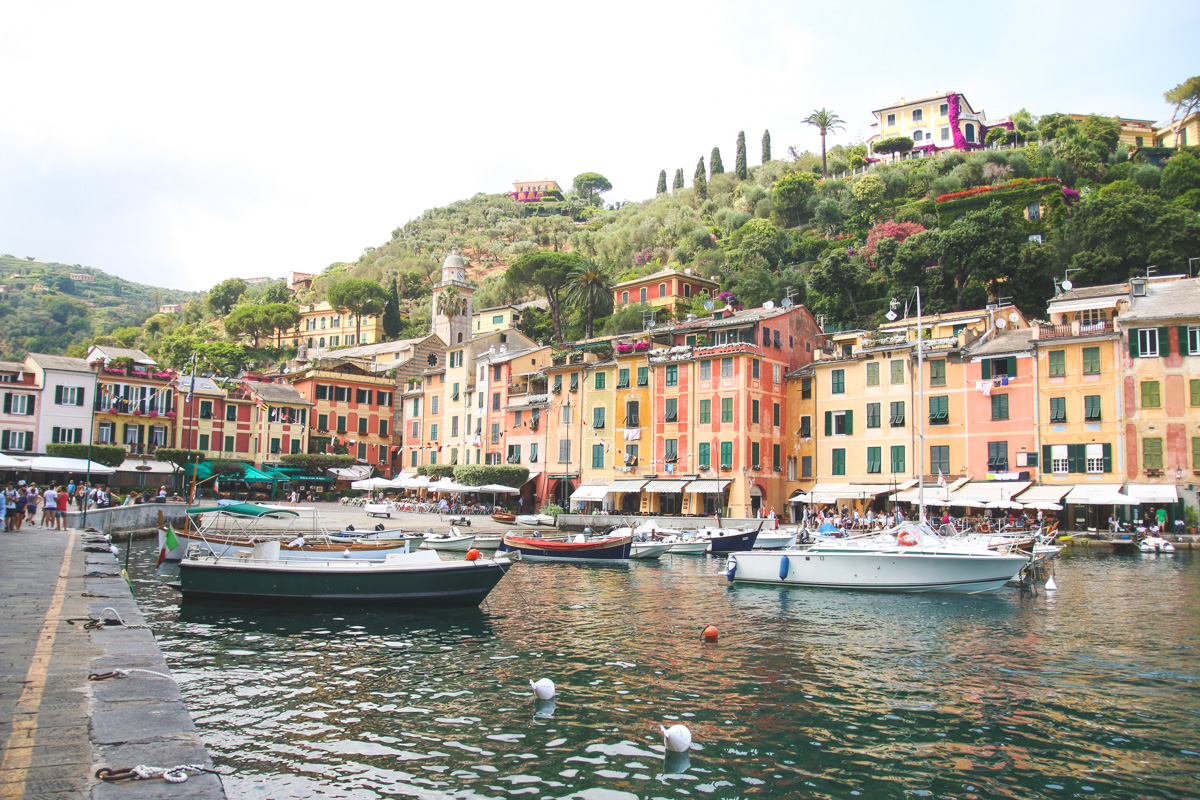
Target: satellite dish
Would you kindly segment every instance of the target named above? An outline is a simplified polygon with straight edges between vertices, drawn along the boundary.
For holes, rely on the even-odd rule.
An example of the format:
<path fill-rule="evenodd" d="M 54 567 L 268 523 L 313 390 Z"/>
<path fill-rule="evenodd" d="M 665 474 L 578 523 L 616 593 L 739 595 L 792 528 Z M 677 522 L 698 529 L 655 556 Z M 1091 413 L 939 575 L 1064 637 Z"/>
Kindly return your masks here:
<path fill-rule="evenodd" d="M 1014 324 L 1018 322 L 1020 318 L 1018 312 L 1013 312 L 1009 314 L 1008 320 Z"/>
<path fill-rule="evenodd" d="M 768 301 L 764 302 L 763 306 L 764 310 L 773 310 L 775 307 L 775 303 L 769 299 Z"/>
<path fill-rule="evenodd" d="M 1007 320 L 1003 318 L 998 318 L 995 322 L 996 327 L 1001 330 L 1005 328 L 1008 324 Z"/>
<path fill-rule="evenodd" d="M 647 327 L 651 329 L 652 329 L 657 326 L 656 325 L 656 321 L 652 319 L 647 322 Z"/>
<path fill-rule="evenodd" d="M 889 310 L 885 316 L 888 321 L 893 322 L 897 319 L 899 315 L 893 310 Z"/>
<path fill-rule="evenodd" d="M 1063 289 L 1068 291 L 1073 289 L 1073 283 L 1069 280 L 1063 280 L 1060 285 Z"/>
<path fill-rule="evenodd" d="M 786 309 L 790 309 L 794 305 L 794 301 L 790 298 L 784 298 L 780 304 L 782 308 Z"/>
<path fill-rule="evenodd" d="M 704 304 L 704 308 L 709 311 L 712 311 L 714 308 L 714 302 L 711 300 L 706 300 Z"/>

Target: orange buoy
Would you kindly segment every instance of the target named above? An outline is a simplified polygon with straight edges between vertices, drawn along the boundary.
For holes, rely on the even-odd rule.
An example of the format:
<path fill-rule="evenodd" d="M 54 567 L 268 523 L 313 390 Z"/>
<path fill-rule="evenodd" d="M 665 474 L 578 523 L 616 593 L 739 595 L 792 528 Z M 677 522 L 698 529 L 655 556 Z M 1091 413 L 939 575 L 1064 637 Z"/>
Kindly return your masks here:
<path fill-rule="evenodd" d="M 718 639 L 718 630 L 714 625 L 708 624 L 703 631 L 703 637 L 707 640 L 714 641 Z"/>
<path fill-rule="evenodd" d="M 471 561 L 475 561 L 479 559 L 481 555 L 480 551 L 474 548 L 472 548 L 467 552 L 466 556 L 466 560 Z"/>

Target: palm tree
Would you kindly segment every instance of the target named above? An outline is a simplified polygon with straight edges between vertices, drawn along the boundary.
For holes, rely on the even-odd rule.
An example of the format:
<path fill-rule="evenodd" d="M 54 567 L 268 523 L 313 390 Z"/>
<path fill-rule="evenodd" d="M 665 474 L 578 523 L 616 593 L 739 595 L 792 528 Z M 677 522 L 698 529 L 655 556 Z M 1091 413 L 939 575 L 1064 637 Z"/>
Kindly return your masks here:
<path fill-rule="evenodd" d="M 826 148 L 826 136 L 829 131 L 844 129 L 844 120 L 823 108 L 814 112 L 803 121 L 819 129 L 821 138 L 822 162 L 822 172 L 823 178 L 827 173 Z"/>
<path fill-rule="evenodd" d="M 613 282 L 611 277 L 598 263 L 587 261 L 572 271 L 567 291 L 567 298 L 569 302 L 586 306 L 586 338 L 592 338 L 594 334 L 594 320 L 598 317 L 604 317 L 610 315 L 614 307 Z"/>

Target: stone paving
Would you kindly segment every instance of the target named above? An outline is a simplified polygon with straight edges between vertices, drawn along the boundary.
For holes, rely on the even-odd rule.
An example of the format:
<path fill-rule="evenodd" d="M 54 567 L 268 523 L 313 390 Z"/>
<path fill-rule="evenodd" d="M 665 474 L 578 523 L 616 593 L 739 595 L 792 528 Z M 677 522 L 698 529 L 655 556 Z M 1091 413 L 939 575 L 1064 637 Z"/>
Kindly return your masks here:
<path fill-rule="evenodd" d="M 81 531 L 56 532 L 36 528 L 0 534 L 5 556 L 0 562 L 0 591 L 4 612 L 0 627 L 0 800 L 25 798 L 45 800 L 171 798 L 218 800 L 226 796 L 217 776 L 193 773 L 184 783 L 169 783 L 161 779 L 104 783 L 93 777 L 99 767 L 127 768 L 139 765 L 162 767 L 190 764 L 212 767 L 152 633 L 146 627 L 115 557 L 87 539 L 95 538 Z M 89 675 L 117 670 L 149 670 L 103 681 L 89 681 Z M 83 623 L 103 616 L 107 620 L 121 619 L 130 627 L 115 624 L 88 631 Z"/>

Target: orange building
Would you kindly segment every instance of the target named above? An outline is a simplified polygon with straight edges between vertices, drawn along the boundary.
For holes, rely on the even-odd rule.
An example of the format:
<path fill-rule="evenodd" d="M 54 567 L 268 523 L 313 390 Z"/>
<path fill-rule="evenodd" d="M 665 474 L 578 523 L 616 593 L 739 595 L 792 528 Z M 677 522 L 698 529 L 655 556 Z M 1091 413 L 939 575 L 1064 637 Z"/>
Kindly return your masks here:
<path fill-rule="evenodd" d="M 691 304 L 694 298 L 707 294 L 715 300 L 719 284 L 715 281 L 695 275 L 689 268 L 682 271 L 668 268 L 646 276 L 621 282 L 614 285 L 614 305 L 617 310 L 630 305 L 646 304 L 656 308 L 665 308 L 674 313 L 678 308 Z"/>

